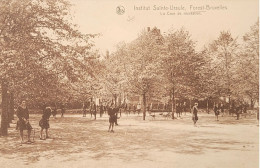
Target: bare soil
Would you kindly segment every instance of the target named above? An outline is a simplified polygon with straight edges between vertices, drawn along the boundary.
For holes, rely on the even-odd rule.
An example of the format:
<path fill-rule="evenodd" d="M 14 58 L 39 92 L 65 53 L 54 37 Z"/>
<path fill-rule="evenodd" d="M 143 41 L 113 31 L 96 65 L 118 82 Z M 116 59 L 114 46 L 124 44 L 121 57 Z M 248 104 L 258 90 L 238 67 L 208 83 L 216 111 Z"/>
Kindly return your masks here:
<path fill-rule="evenodd" d="M 215 121 L 213 113 L 209 114 L 203 113 L 199 113 L 198 127 L 194 127 L 191 118 L 191 113 L 181 115 L 183 116 L 175 120 L 167 119 L 157 113 L 155 118 L 148 116 L 144 122 L 141 115 L 134 114 L 128 116 L 124 114 L 118 121 L 119 125 L 114 128 L 115 132 L 113 133 L 108 132 L 108 116 L 104 115 L 101 119 L 98 114 L 97 120 L 92 120 L 88 114 L 86 118 L 78 114 L 65 114 L 64 118 L 57 117 L 57 119 L 50 118 L 50 135 L 53 139 L 39 140 L 40 128 L 38 125 L 41 115 L 35 114 L 30 114 L 30 121 L 35 130 L 35 143 L 31 144 L 20 144 L 19 134 L 15 127 L 15 120 L 9 129 L 9 135 L 6 137 L 0 137 L 0 168 L 33 167 L 31 168 L 71 167 L 75 168 L 82 167 L 119 167 L 126 168 L 130 167 L 155 168 L 170 168 L 174 167 L 183 168 L 234 168 L 255 168 L 259 167 L 259 129 L 255 115 L 244 117 L 238 120 L 234 117 L 228 115 L 219 117 L 219 121 Z"/>

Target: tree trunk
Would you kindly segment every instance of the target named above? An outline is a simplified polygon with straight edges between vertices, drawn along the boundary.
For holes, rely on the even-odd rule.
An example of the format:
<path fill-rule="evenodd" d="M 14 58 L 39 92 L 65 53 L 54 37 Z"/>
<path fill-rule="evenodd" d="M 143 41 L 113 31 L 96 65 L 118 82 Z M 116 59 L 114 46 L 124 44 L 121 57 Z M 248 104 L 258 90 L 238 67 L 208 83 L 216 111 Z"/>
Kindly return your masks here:
<path fill-rule="evenodd" d="M 207 98 L 207 112 L 209 115 L 209 98 Z"/>
<path fill-rule="evenodd" d="M 115 93 L 114 95 L 115 107 L 117 107 L 117 95 Z"/>
<path fill-rule="evenodd" d="M 144 92 L 143 97 L 143 120 L 145 120 L 146 114 L 146 94 Z"/>
<path fill-rule="evenodd" d="M 1 89 L 2 87 L 2 107 L 1 124 L 1 135 L 3 136 L 7 136 L 8 132 L 8 123 L 9 125 L 8 116 L 8 101 L 7 96 L 8 98 L 7 94 L 8 86 L 6 80 L 2 80 Z"/>
<path fill-rule="evenodd" d="M 230 107 L 231 101 L 231 95 L 229 93 L 228 98 L 228 103 Z"/>
<path fill-rule="evenodd" d="M 251 109 L 255 108 L 254 107 L 254 99 L 252 97 L 250 101 Z"/>
<path fill-rule="evenodd" d="M 10 128 L 10 124 L 12 120 L 11 118 L 10 109 L 10 94 L 7 90 L 6 100 L 7 98 L 6 102 L 7 100 L 7 114 L 8 120 L 7 118 L 8 122 L 7 127 Z"/>
<path fill-rule="evenodd" d="M 174 94 L 175 90 L 173 86 L 172 91 L 172 119 L 175 119 L 174 115 L 175 109 L 175 92 Z"/>
<path fill-rule="evenodd" d="M 10 94 L 10 103 L 9 101 L 10 105 L 9 103 L 10 111 L 11 119 L 10 117 L 11 121 L 14 120 L 14 96 L 12 92 Z"/>
<path fill-rule="evenodd" d="M 121 96 L 122 96 L 120 92 L 118 99 L 118 106 L 121 106 L 121 102 L 122 100 Z"/>
<path fill-rule="evenodd" d="M 189 105 L 190 103 L 190 114 L 192 112 L 191 108 L 192 109 L 191 99 L 189 99 L 190 101 Z"/>

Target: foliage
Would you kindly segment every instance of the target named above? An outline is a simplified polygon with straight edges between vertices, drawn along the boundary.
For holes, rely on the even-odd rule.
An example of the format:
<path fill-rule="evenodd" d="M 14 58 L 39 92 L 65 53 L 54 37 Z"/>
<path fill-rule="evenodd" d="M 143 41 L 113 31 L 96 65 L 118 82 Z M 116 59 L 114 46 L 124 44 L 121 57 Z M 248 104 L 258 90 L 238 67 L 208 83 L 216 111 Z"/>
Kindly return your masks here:
<path fill-rule="evenodd" d="M 71 84 L 70 82 L 74 82 L 78 80 L 82 77 L 82 70 L 88 69 L 89 65 L 86 60 L 91 56 L 91 48 L 93 45 L 88 41 L 96 35 L 86 34 L 82 34 L 71 22 L 70 5 L 67 1 L 61 0 L 10 0 L 3 0 L 0 4 L 0 62 L 1 66 L 0 71 L 0 75 L 2 79 L 7 79 L 11 88 L 15 93 L 16 100 L 26 98 L 32 101 L 36 101 L 57 100 L 57 96 L 62 97 L 67 97 L 68 91 Z"/>
<path fill-rule="evenodd" d="M 217 40 L 215 40 L 210 44 L 209 45 L 208 50 L 208 54 L 209 54 L 211 58 L 212 70 L 216 73 L 213 77 L 213 81 L 214 81 L 216 85 L 215 86 L 216 91 L 214 92 L 218 93 L 218 96 L 228 96 L 230 97 L 234 92 L 234 88 L 236 84 L 234 81 L 235 81 L 236 68 L 236 60 L 239 50 L 239 45 L 237 42 L 237 38 L 233 38 L 230 32 L 226 31 L 222 31 L 219 36 Z"/>

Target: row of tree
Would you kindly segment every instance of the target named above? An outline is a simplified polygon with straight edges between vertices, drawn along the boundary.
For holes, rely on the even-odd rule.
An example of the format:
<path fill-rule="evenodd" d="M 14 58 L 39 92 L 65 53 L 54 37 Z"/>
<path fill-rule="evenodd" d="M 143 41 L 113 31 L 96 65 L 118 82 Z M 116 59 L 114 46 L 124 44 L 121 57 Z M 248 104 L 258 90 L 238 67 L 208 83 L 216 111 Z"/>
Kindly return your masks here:
<path fill-rule="evenodd" d="M 170 30 L 167 34 L 161 35 L 159 29 L 155 28 L 151 30 L 141 32 L 137 39 L 129 43 L 119 43 L 116 51 L 105 58 L 101 58 L 99 53 L 93 49 L 91 39 L 97 37 L 99 34 L 84 34 L 79 31 L 77 25 L 73 25 L 73 18 L 71 14 L 71 4 L 64 0 L 0 0 L 0 72 L 2 103 L 1 126 L 3 135 L 7 134 L 7 125 L 10 121 L 9 112 L 23 100 L 25 99 L 30 106 L 38 106 L 44 103 L 53 102 L 58 104 L 78 101 L 82 102 L 92 97 L 112 98 L 118 100 L 137 95 L 142 96 L 142 106 L 146 107 L 148 102 L 166 100 L 171 100 L 172 109 L 174 113 L 174 99 L 183 97 L 187 99 L 226 96 L 231 99 L 248 97 L 253 101 L 258 100 L 259 86 L 258 80 L 259 52 L 258 22 L 252 26 L 249 32 L 243 36 L 243 41 L 239 44 L 236 38 L 232 37 L 231 32 L 221 32 L 218 38 L 208 45 L 201 51 L 197 51 L 195 41 L 191 39 L 189 32 L 183 29 L 177 30 Z M 143 120 L 146 114 L 146 108 L 143 108 Z"/>
<path fill-rule="evenodd" d="M 129 43 L 120 43 L 117 48 L 117 51 L 113 53 L 107 58 L 102 61 L 105 66 L 104 71 L 99 75 L 106 77 L 101 77 L 100 84 L 104 84 L 109 93 L 115 97 L 115 98 L 123 93 L 128 96 L 135 95 L 142 97 L 143 115 L 143 119 L 145 120 L 147 101 L 160 100 L 166 98 L 171 101 L 173 116 L 174 119 L 175 98 L 196 99 L 208 99 L 211 97 L 224 97 L 228 98 L 230 102 L 235 100 L 239 102 L 247 100 L 251 100 L 252 104 L 258 100 L 259 92 L 259 75 L 258 71 L 259 63 L 259 28 L 257 23 L 251 27 L 250 31 L 243 36 L 243 41 L 238 44 L 238 38 L 234 38 L 229 31 L 222 31 L 217 39 L 205 46 L 203 50 L 197 52 L 195 41 L 191 39 L 190 33 L 183 28 L 175 31 L 171 29 L 167 34 L 161 35 L 159 29 L 155 28 L 151 30 L 141 32 L 137 39 Z"/>

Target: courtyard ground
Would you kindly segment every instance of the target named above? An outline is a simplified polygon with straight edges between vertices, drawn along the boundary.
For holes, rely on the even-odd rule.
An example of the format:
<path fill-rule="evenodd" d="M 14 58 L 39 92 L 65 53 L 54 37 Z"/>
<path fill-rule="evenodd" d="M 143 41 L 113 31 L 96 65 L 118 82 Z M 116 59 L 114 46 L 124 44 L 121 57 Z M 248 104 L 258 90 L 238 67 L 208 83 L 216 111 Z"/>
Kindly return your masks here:
<path fill-rule="evenodd" d="M 25 167 L 36 168 L 49 168 L 53 167 L 64 168 L 69 167 L 73 168 L 86 167 L 107 167 L 136 168 L 140 167 L 145 168 L 206 168 L 255 168 L 259 167 L 259 129 L 255 115 L 237 120 L 233 117 L 229 116 L 220 117 L 219 121 L 215 121 L 213 114 L 199 113 L 198 127 L 194 127 L 191 118 L 191 114 L 189 113 L 175 120 L 165 118 L 157 114 L 154 120 L 150 115 L 143 121 L 142 116 L 134 115 L 126 116 L 124 113 L 118 121 L 119 125 L 115 127 L 115 133 L 108 132 L 108 116 L 104 115 L 101 119 L 98 114 L 96 121 L 90 118 L 90 115 L 84 118 L 78 114 L 65 114 L 65 118 L 50 118 L 50 135 L 53 139 L 39 140 L 39 133 L 40 129 L 38 125 L 41 115 L 35 114 L 30 114 L 30 122 L 36 131 L 34 144 L 26 144 L 20 145 L 19 134 L 15 129 L 15 124 L 11 124 L 8 137 L 0 137 L 0 168 L 7 168 Z"/>

